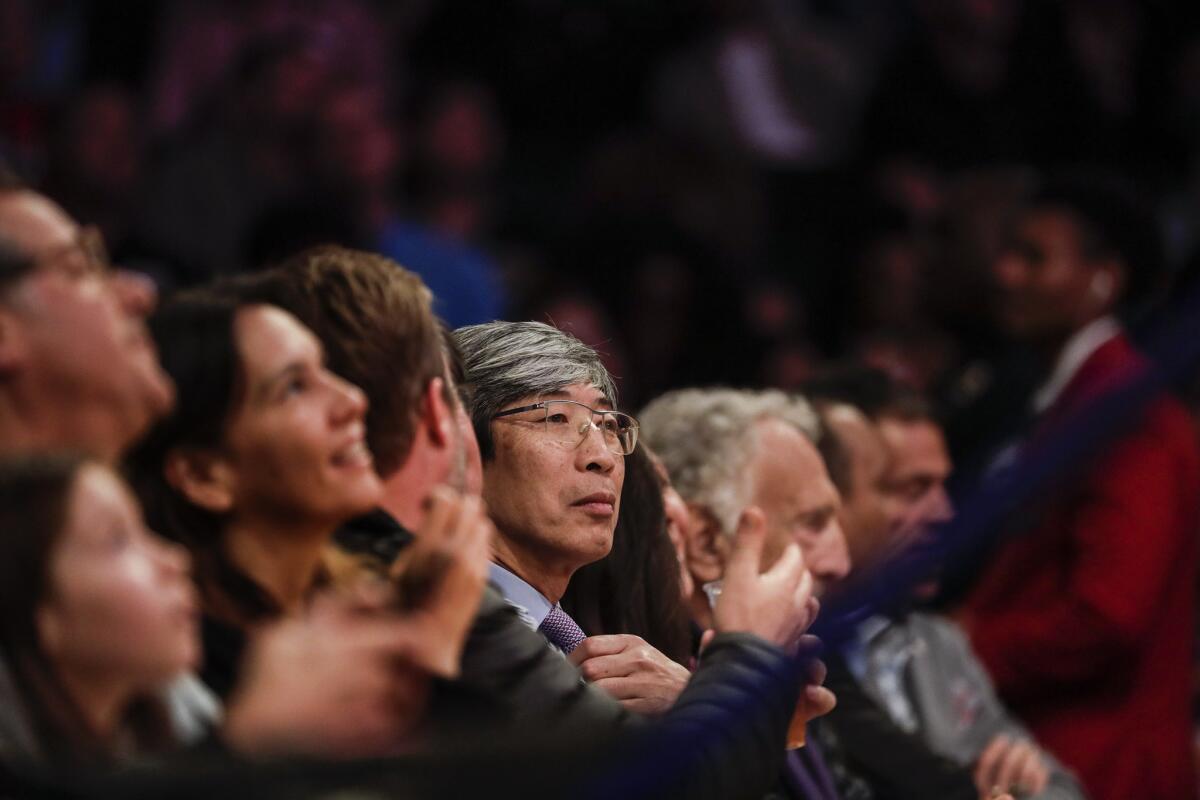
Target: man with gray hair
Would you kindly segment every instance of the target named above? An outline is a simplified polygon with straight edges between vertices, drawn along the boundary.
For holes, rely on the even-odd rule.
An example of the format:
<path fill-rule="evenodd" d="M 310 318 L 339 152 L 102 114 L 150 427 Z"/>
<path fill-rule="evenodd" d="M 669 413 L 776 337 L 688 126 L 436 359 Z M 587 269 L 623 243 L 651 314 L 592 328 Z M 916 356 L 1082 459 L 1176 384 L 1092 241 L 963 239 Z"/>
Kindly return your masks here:
<path fill-rule="evenodd" d="M 646 442 L 658 453 L 689 510 L 689 523 L 685 536 L 687 567 L 697 587 L 690 602 L 693 616 L 703 626 L 711 621 L 710 603 L 703 587 L 721 580 L 728 562 L 732 537 L 747 510 L 758 508 L 766 533 L 762 566 L 769 567 L 789 543 L 799 544 L 820 596 L 827 583 L 844 578 L 850 567 L 846 541 L 838 521 L 839 497 L 815 445 L 821 430 L 818 417 L 806 401 L 780 392 L 718 388 L 677 390 L 654 400 L 642 413 Z"/>
<path fill-rule="evenodd" d="M 689 681 L 689 672 L 634 635 L 614 635 L 587 638 L 558 603 L 576 569 L 607 556 L 612 544 L 624 477 L 624 456 L 633 452 L 638 436 L 638 422 L 616 408 L 616 387 L 596 352 L 571 335 L 537 322 L 497 322 L 461 328 L 454 334 L 463 355 L 472 421 L 483 459 L 483 494 L 498 533 L 493 545 L 492 578 L 525 621 L 566 655 L 579 649 L 574 661 L 603 660 L 605 676 L 626 679 L 606 687 L 626 706 L 659 713 L 668 709 Z M 736 597 L 712 616 L 716 631 L 747 631 L 780 645 L 791 645 L 810 621 L 809 594 L 802 589 L 779 598 L 785 615 L 791 614 L 792 625 L 744 616 L 735 622 L 723 615 L 740 602 Z M 757 568 L 763 538 L 753 531 L 730 548 L 745 559 L 747 542 L 753 541 Z M 802 559 L 795 547 L 787 559 L 780 559 L 780 570 L 789 571 Z"/>

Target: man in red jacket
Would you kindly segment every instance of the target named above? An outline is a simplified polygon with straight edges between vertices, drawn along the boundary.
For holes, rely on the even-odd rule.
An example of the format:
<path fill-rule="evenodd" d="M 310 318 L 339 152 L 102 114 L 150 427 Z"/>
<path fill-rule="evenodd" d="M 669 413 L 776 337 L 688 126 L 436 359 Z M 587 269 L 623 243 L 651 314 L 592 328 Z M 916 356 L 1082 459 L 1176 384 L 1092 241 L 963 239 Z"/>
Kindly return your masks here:
<path fill-rule="evenodd" d="M 1010 708 L 1022 717 L 1038 740 L 1080 776 L 1095 799 L 1159 798 L 1176 800 L 1197 794 L 1189 756 L 1192 650 L 1200 460 L 1191 421 L 1180 402 L 1162 394 L 1137 413 L 1127 432 L 1103 445 L 1085 464 L 1015 516 L 1025 529 L 1003 542 L 969 597 L 962 615 L 974 647 Z M 1043 187 L 1019 220 L 1011 247 L 996 265 L 1002 321 L 1014 337 L 1031 345 L 1047 359 L 1049 375 L 1032 400 L 1037 422 L 1026 448 L 1033 448 L 1065 420 L 1145 366 L 1116 319 L 1117 309 L 1135 299 L 1146 286 L 1157 248 L 1153 225 L 1139 224 L 1138 210 L 1108 184 L 1077 179 Z"/>

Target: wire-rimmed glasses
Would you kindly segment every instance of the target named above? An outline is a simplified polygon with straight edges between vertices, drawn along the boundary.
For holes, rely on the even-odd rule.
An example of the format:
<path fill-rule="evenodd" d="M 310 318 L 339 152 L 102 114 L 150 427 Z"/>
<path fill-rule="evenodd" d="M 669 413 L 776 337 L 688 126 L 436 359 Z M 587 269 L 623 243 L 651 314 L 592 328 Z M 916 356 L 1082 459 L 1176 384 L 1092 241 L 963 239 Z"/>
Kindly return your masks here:
<path fill-rule="evenodd" d="M 520 414 L 526 414 L 525 421 L 541 425 L 547 437 L 564 447 L 573 448 L 580 445 L 593 427 L 599 431 L 609 451 L 619 455 L 629 455 L 635 450 L 639 425 L 633 417 L 622 412 L 592 408 L 582 403 L 569 400 L 547 400 L 502 411 L 494 415 L 493 419 Z"/>

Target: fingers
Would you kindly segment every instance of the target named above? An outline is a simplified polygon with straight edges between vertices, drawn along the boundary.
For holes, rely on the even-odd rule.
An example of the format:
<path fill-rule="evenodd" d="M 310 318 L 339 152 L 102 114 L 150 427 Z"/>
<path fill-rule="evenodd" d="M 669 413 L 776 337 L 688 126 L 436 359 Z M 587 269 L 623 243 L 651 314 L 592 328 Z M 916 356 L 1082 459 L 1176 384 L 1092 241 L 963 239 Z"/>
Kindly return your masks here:
<path fill-rule="evenodd" d="M 441 538 L 445 534 L 452 515 L 456 516 L 461 505 L 450 488 L 443 486 L 439 486 L 434 488 L 426 500 L 427 511 L 419 529 L 419 536 L 427 539 L 431 537 Z"/>
<path fill-rule="evenodd" d="M 1007 751 L 1010 745 L 1008 738 L 1002 734 L 996 736 L 985 748 L 977 761 L 974 775 L 976 786 L 979 790 L 982 797 L 987 797 L 996 784 L 995 777 L 998 765 Z"/>
<path fill-rule="evenodd" d="M 805 710 L 806 720 L 810 720 L 830 713 L 837 705 L 836 695 L 828 688 L 818 685 L 807 685 L 804 689 L 804 696 L 803 701 L 806 705 Z"/>
<path fill-rule="evenodd" d="M 725 577 L 727 585 L 731 582 L 749 583 L 759 574 L 759 568 L 766 531 L 766 523 L 764 513 L 756 507 L 748 507 L 742 513 L 739 518 L 729 562 Z"/>
<path fill-rule="evenodd" d="M 1027 772 L 1033 782 L 1040 767 L 1040 757 L 1036 749 L 1028 741 L 1017 741 L 1011 746 L 999 765 L 995 784 L 1006 790 L 1016 788 L 1026 790 L 1030 788 L 1022 778 Z"/>
<path fill-rule="evenodd" d="M 809 685 L 816 686 L 822 685 L 827 673 L 827 668 L 824 662 L 819 659 L 812 659 L 808 665 L 806 678 Z"/>
<path fill-rule="evenodd" d="M 597 682 L 605 679 L 619 677 L 626 677 L 638 671 L 638 659 L 630 657 L 628 650 L 617 654 L 592 657 L 578 664 L 582 676 L 589 682 Z"/>
<path fill-rule="evenodd" d="M 619 653 L 631 646 L 642 643 L 642 639 L 637 636 L 622 634 L 614 635 L 601 635 L 586 637 L 568 656 L 568 660 L 577 666 L 592 658 L 611 655 Z"/>

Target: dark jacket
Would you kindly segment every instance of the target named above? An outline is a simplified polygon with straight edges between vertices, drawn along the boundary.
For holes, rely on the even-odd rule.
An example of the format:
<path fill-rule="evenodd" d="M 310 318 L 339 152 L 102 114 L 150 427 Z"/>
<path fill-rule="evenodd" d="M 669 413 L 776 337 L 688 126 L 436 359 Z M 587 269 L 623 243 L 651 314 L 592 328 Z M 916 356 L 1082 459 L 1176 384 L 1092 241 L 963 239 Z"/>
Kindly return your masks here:
<path fill-rule="evenodd" d="M 453 742 L 460 748 L 471 742 L 573 740 L 583 748 L 607 745 L 616 749 L 608 767 L 589 784 L 586 794 L 597 796 L 674 796 L 726 798 L 761 797 L 770 789 L 781 769 L 787 728 L 798 697 L 800 678 L 796 664 L 781 649 L 750 634 L 720 634 L 712 642 L 686 689 L 669 712 L 653 721 L 629 711 L 603 691 L 582 681 L 578 670 L 525 624 L 495 588 L 488 586 L 464 649 L 460 679 L 438 686 L 430 716 L 434 725 L 434 741 Z M 411 534 L 380 511 L 345 526 L 335 537 L 341 547 L 359 554 L 394 555 L 411 541 Z"/>

